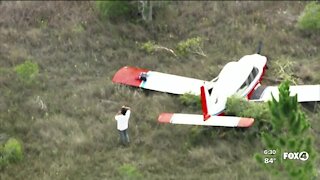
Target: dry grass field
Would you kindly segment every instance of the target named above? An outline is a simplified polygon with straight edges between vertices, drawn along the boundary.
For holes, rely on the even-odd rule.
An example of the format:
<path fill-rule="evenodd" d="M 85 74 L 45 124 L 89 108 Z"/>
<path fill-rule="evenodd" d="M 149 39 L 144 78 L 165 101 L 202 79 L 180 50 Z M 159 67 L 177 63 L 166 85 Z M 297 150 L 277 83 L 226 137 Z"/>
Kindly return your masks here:
<path fill-rule="evenodd" d="M 177 96 L 155 92 L 148 92 L 111 83 L 112 75 L 121 67 L 127 65 L 141 67 L 162 72 L 209 80 L 215 77 L 227 62 L 239 59 L 244 55 L 254 53 L 260 39 L 264 44 L 262 53 L 268 56 L 271 61 L 287 60 L 293 63 L 294 72 L 301 84 L 320 84 L 320 34 L 305 33 L 296 27 L 297 20 L 305 6 L 306 2 L 223 2 L 198 2 L 192 1 L 168 3 L 167 8 L 159 13 L 151 23 L 142 23 L 125 20 L 111 21 L 100 16 L 93 1 L 70 2 L 43 2 L 39 1 L 25 2 L 4 1 L 0 6 L 0 133 L 20 140 L 23 144 L 24 158 L 21 162 L 8 165 L 0 170 L 0 179 L 31 179 L 35 180 L 52 179 L 197 179 L 272 179 L 270 174 L 256 164 L 253 154 L 263 150 L 260 140 L 243 138 L 245 131 L 235 132 L 230 137 L 218 132 L 216 136 L 206 136 L 194 143 L 192 132 L 198 127 L 174 125 L 163 125 L 157 123 L 158 114 L 162 112 L 178 112 L 201 113 L 201 110 L 181 105 Z M 176 58 L 164 52 L 146 53 L 140 50 L 139 43 L 153 41 L 166 47 L 174 48 L 178 42 L 193 37 L 200 37 L 204 39 L 203 50 L 208 57 L 193 55 L 183 58 Z M 114 116 L 123 103 L 129 105 L 132 109 L 129 132 L 132 141 L 129 147 L 120 147 Z M 39 65 L 39 76 L 34 84 L 26 85 L 18 80 L 14 67 L 26 61 L 31 60 Z M 311 122 L 314 135 L 320 137 L 320 105 L 304 109 Z M 271 70 L 266 76 L 271 79 L 277 79 L 277 75 Z M 319 138 L 315 138 L 318 151 L 320 147 Z M 274 83 L 267 80 L 266 84 Z M 317 168 L 319 172 L 319 162 Z"/>

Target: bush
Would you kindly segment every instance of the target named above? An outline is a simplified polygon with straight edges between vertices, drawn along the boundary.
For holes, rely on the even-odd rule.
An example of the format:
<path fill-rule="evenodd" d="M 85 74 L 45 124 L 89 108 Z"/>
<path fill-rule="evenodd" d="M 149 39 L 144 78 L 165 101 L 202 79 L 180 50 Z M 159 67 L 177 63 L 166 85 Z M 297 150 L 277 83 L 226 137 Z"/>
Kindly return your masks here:
<path fill-rule="evenodd" d="M 275 73 L 277 75 L 275 80 L 274 78 L 273 80 L 274 82 L 279 83 L 285 80 L 289 80 L 292 84 L 299 84 L 300 79 L 296 76 L 296 72 L 294 68 L 296 65 L 297 67 L 297 62 L 294 61 L 285 57 L 279 57 L 277 61 L 271 61 L 269 65 L 270 65 L 270 69 L 267 73 L 267 76 L 272 76 L 273 78 Z M 272 80 L 271 78 L 270 80 Z"/>
<path fill-rule="evenodd" d="M 117 0 L 113 1 L 96 1 L 96 6 L 102 16 L 105 17 L 113 18 L 121 16 L 127 16 L 131 14 L 134 11 L 135 7 L 132 3 L 131 1 L 122 1 Z"/>
<path fill-rule="evenodd" d="M 310 2 L 305 8 L 302 14 L 299 18 L 298 22 L 298 26 L 300 29 L 307 30 L 320 30 L 320 3 L 314 2 Z"/>
<path fill-rule="evenodd" d="M 146 51 L 148 53 L 153 53 L 156 49 L 156 44 L 154 42 L 150 41 L 146 42 L 142 44 L 141 43 L 140 49 Z"/>
<path fill-rule="evenodd" d="M 23 82 L 29 84 L 33 82 L 34 82 L 35 78 L 38 76 L 39 72 L 39 68 L 37 63 L 34 63 L 30 60 L 28 60 L 24 62 L 24 63 L 17 66 L 14 69 L 19 79 Z"/>
<path fill-rule="evenodd" d="M 264 102 L 251 102 L 246 100 L 245 98 L 236 96 L 232 96 L 228 98 L 226 106 L 225 114 L 229 116 L 248 117 L 254 118 L 255 120 L 253 127 L 249 127 L 250 133 L 247 134 L 249 134 L 254 133 L 252 134 L 257 135 L 262 132 L 267 131 L 270 129 L 270 113 L 268 109 L 268 104 Z"/>
<path fill-rule="evenodd" d="M 152 41 L 148 41 L 148 42 L 143 43 L 140 45 L 140 49 L 150 54 L 151 54 L 157 51 L 162 51 L 160 50 L 168 52 L 172 55 L 177 56 L 173 50 L 169 48 L 159 45 L 155 44 L 156 43 Z"/>
<path fill-rule="evenodd" d="M 255 155 L 256 161 L 263 166 L 265 170 L 271 171 L 273 175 L 277 176 L 282 175 L 289 177 L 289 179 L 315 179 L 316 175 L 316 151 L 313 143 L 313 139 L 309 122 L 305 115 L 301 110 L 297 100 L 297 95 L 293 96 L 290 96 L 289 85 L 289 81 L 284 81 L 279 87 L 279 102 L 272 96 L 272 101 L 268 101 L 268 105 L 271 116 L 270 116 L 272 128 L 269 132 L 262 133 L 261 138 L 262 144 L 264 145 L 264 149 L 271 150 L 276 150 L 277 153 L 274 156 L 278 162 L 282 157 L 281 152 L 300 152 L 305 151 L 309 153 L 309 160 L 302 163 L 295 161 L 282 161 L 281 163 L 277 162 L 271 166 L 264 163 L 264 157 L 259 153 Z"/>
<path fill-rule="evenodd" d="M 15 163 L 23 159 L 23 154 L 22 147 L 21 143 L 17 140 L 13 138 L 10 138 L 4 145 L 0 147 L 0 166 L 4 166 L 10 163 Z"/>
<path fill-rule="evenodd" d="M 176 48 L 178 55 L 183 56 L 185 56 L 191 53 L 191 54 L 195 54 L 203 56 L 207 57 L 206 56 L 202 50 L 202 39 L 199 37 L 195 37 L 197 38 L 191 38 L 184 41 L 179 42 Z"/>
<path fill-rule="evenodd" d="M 192 108 L 196 108 L 201 109 L 201 101 L 200 96 L 198 96 L 188 93 L 186 93 L 184 94 L 180 96 L 179 95 L 179 100 L 182 105 L 187 106 L 191 106 Z"/>

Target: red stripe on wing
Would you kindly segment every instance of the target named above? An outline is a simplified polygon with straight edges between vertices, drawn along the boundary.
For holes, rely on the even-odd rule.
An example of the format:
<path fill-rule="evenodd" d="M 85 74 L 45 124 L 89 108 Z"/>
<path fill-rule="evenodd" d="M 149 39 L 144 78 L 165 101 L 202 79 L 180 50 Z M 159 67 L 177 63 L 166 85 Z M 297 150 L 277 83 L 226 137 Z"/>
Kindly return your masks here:
<path fill-rule="evenodd" d="M 144 69 L 133 67 L 125 66 L 118 70 L 113 77 L 112 81 L 116 83 L 124 84 L 132 86 L 139 87 L 142 81 L 139 78 L 140 73 L 144 72 L 146 73 L 150 70 Z"/>
<path fill-rule="evenodd" d="M 173 115 L 173 113 L 161 113 L 158 118 L 158 122 L 163 123 L 171 123 L 171 119 Z"/>
<path fill-rule="evenodd" d="M 253 125 L 254 121 L 254 119 L 252 118 L 240 118 L 239 122 L 237 126 L 238 127 L 249 127 Z"/>

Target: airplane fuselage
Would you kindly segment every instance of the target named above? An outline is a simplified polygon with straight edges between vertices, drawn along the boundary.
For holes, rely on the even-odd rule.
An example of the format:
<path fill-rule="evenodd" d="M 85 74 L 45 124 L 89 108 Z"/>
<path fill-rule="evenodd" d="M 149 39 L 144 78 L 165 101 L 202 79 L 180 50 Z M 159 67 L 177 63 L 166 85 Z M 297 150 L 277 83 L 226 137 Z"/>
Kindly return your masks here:
<path fill-rule="evenodd" d="M 225 109 L 228 96 L 229 97 L 236 94 L 243 97 L 250 99 L 255 89 L 260 86 L 260 83 L 264 74 L 265 74 L 267 59 L 266 57 L 258 54 L 254 54 L 252 55 L 247 55 L 243 57 L 238 61 L 235 61 L 227 63 L 216 78 L 209 83 L 204 83 L 204 89 L 209 92 L 201 96 L 203 102 L 204 100 L 206 103 L 202 102 L 203 106 L 203 111 L 208 113 L 210 115 L 221 115 Z"/>

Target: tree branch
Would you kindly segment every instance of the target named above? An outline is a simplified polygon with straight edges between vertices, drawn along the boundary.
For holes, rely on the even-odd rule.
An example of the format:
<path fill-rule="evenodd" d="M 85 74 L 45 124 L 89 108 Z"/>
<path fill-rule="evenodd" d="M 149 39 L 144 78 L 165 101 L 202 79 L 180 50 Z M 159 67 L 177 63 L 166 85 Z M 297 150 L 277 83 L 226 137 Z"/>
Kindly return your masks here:
<path fill-rule="evenodd" d="M 176 57 L 177 57 L 177 56 L 173 50 L 159 45 L 155 45 L 155 49 L 158 50 L 164 50 L 171 53 L 172 54 Z"/>

